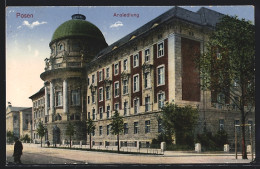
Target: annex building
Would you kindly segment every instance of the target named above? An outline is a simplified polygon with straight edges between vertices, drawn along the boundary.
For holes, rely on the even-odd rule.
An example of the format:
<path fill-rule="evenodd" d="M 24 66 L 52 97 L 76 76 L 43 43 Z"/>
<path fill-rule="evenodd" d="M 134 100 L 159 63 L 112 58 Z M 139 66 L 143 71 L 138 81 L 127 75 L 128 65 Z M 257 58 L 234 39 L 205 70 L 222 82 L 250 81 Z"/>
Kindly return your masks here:
<path fill-rule="evenodd" d="M 61 24 L 55 31 L 49 45 L 51 52 L 50 57 L 45 59 L 46 66 L 44 71 L 40 76 L 44 83 L 44 87 L 30 97 L 33 103 L 32 113 L 34 140 L 40 140 L 35 133 L 39 121 L 43 122 L 47 130 L 45 140 L 63 144 L 69 139 L 65 134 L 66 126 L 70 121 L 76 128 L 76 133 L 73 138 L 75 144 L 88 141 L 86 131 L 86 121 L 89 117 L 94 120 L 96 128 L 92 135 L 93 145 L 106 146 L 112 146 L 116 144 L 116 136 L 110 133 L 111 118 L 116 109 L 124 119 L 124 130 L 120 137 L 120 146 L 130 145 L 137 146 L 136 144 L 149 145 L 161 130 L 160 111 L 166 102 L 173 102 L 179 105 L 190 105 L 199 109 L 200 115 L 196 132 L 202 132 L 204 128 L 214 133 L 222 129 L 227 130 L 230 143 L 234 142 L 234 124 L 240 124 L 240 113 L 230 101 L 225 102 L 227 106 L 219 105 L 213 101 L 222 98 L 208 90 L 203 92 L 200 88 L 200 75 L 193 60 L 206 50 L 205 46 L 210 34 L 223 14 L 203 7 L 195 13 L 179 7 L 174 7 L 116 42 L 108 46 L 102 32 L 93 24 L 87 21 L 85 16 L 80 14 L 73 15 L 71 19 Z M 254 124 L 254 114 L 250 113 L 246 121 Z"/>
<path fill-rule="evenodd" d="M 25 136 L 27 134 L 30 138 L 32 134 L 31 130 L 32 120 L 32 107 L 13 107 L 10 103 L 6 109 L 6 131 L 8 131 L 12 132 L 15 137 L 21 138 Z"/>

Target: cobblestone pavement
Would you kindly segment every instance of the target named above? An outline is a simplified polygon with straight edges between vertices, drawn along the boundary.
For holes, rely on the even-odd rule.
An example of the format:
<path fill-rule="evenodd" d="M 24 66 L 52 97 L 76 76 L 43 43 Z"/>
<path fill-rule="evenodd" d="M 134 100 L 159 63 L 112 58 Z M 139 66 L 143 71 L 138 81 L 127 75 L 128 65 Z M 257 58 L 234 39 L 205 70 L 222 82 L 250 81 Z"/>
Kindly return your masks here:
<path fill-rule="evenodd" d="M 154 155 L 132 154 L 125 154 L 109 153 L 89 151 L 73 150 L 64 149 L 60 149 L 40 147 L 40 145 L 30 144 L 24 144 L 23 154 L 21 160 L 23 164 L 188 164 L 219 163 L 224 164 L 241 163 L 248 164 L 251 162 L 251 158 L 250 154 L 246 160 L 241 159 L 241 154 L 238 155 L 238 159 L 235 159 L 235 154 L 217 153 L 201 153 L 187 152 L 167 151 L 162 155 Z M 13 149 L 13 145 L 6 145 L 6 154 L 7 162 L 13 162 L 13 156 L 12 158 Z"/>

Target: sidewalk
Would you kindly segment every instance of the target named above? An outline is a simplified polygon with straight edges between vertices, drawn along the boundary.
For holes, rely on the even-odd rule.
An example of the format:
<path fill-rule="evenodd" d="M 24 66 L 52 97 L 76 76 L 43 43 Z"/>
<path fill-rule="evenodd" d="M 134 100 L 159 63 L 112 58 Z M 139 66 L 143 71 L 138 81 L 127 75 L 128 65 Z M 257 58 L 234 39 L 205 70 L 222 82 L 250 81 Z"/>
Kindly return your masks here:
<path fill-rule="evenodd" d="M 237 163 L 246 164 L 250 165 L 251 157 L 252 156 L 248 155 L 248 159 L 243 160 L 239 154 L 238 159 L 235 159 L 235 155 L 230 153 L 207 153 L 209 152 L 203 153 L 188 152 L 176 151 L 167 151 L 162 155 L 157 155 L 135 154 L 123 154 L 102 152 L 65 149 L 50 148 L 40 147 L 40 144 L 24 144 L 24 153 L 22 161 L 28 159 L 32 159 L 37 165 L 37 162 L 44 161 L 41 163 L 48 164 L 45 158 L 55 159 L 66 159 L 71 160 L 78 161 L 85 164 L 161 164 L 212 164 L 226 164 Z M 12 146 L 7 145 L 7 156 L 11 156 L 13 148 L 13 144 Z M 65 160 L 61 160 L 51 163 L 54 164 L 60 164 Z"/>
<path fill-rule="evenodd" d="M 191 156 L 225 156 L 234 157 L 235 160 L 235 152 L 214 151 L 212 152 L 200 152 L 200 153 L 193 151 L 166 151 L 162 152 L 161 149 L 143 148 L 138 149 L 135 147 L 121 147 L 120 150 L 121 152 L 138 153 L 153 155 L 157 155 L 167 157 L 172 157 Z M 93 145 L 92 150 L 111 150 L 117 152 L 117 146 L 111 146 L 107 147 L 101 146 L 94 146 Z M 73 150 L 73 148 L 82 148 L 83 150 L 87 150 L 89 149 L 89 145 L 81 145 L 83 146 L 77 145 L 72 145 L 72 149 L 70 150 Z M 25 143 L 23 143 L 24 146 L 31 147 L 37 147 L 41 148 L 41 144 Z M 61 147 L 68 148 L 69 148 L 69 145 L 57 145 L 57 148 L 63 148 Z M 248 160 L 252 160 L 252 157 L 250 153 L 248 153 L 247 156 L 248 156 Z M 237 157 L 240 158 L 242 157 L 242 153 L 238 152 Z M 42 148 L 47 148 L 47 144 L 42 144 Z M 52 146 L 50 146 L 50 148 L 55 148 Z M 255 155 L 254 153 L 254 157 L 255 159 Z M 94 152 L 96 151 L 91 151 Z"/>

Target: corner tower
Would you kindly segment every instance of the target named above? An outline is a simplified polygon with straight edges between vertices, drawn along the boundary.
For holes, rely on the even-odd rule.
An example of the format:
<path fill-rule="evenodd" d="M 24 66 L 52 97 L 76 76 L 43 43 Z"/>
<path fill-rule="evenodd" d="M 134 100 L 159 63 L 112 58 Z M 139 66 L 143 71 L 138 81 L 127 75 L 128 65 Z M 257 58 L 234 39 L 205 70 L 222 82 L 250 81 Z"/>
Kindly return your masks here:
<path fill-rule="evenodd" d="M 74 124 L 76 131 L 75 136 L 72 140 L 81 141 L 85 141 L 86 139 L 85 125 L 86 115 L 86 93 L 85 93 L 87 85 L 85 67 L 94 57 L 98 52 L 108 46 L 101 31 L 93 24 L 85 20 L 85 16 L 81 14 L 72 14 L 72 19 L 65 22 L 58 27 L 53 34 L 51 41 L 49 44 L 51 51 L 50 57 L 45 59 L 45 71 L 40 76 L 45 85 L 45 124 L 48 131 L 46 138 L 55 144 L 55 143 L 59 144 L 69 138 L 66 135 L 66 127 L 69 122 Z"/>

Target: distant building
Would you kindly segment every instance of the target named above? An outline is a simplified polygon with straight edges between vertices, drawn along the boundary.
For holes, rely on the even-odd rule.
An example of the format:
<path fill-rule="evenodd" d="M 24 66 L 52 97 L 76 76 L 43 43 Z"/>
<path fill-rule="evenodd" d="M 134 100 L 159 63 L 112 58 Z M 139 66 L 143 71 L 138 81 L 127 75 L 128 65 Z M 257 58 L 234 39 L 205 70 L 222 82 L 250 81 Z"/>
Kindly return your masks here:
<path fill-rule="evenodd" d="M 41 137 L 40 139 L 38 132 L 37 134 L 37 129 L 39 122 L 42 122 L 44 124 L 47 122 L 46 119 L 44 112 L 45 110 L 44 89 L 45 88 L 41 88 L 38 92 L 31 96 L 30 99 L 31 99 L 33 103 L 32 110 L 32 139 L 34 143 L 40 143 Z M 48 140 L 48 133 L 46 133 L 46 137 L 45 140 Z"/>
<path fill-rule="evenodd" d="M 6 131 L 10 131 L 13 132 L 14 136 L 21 138 L 27 134 L 31 139 L 31 124 L 32 116 L 31 118 L 32 112 L 32 108 L 30 107 L 13 107 L 11 106 L 13 105 L 9 104 L 6 110 Z"/>
<path fill-rule="evenodd" d="M 76 133 L 73 138 L 74 142 L 87 141 L 86 126 L 86 119 L 93 119 L 97 128 L 92 132 L 94 145 L 105 146 L 116 145 L 116 137 L 110 133 L 110 122 L 115 110 L 118 110 L 124 121 L 124 131 L 121 136 L 120 146 L 130 145 L 135 146 L 140 144 L 148 147 L 151 142 L 161 131 L 160 111 L 166 102 L 173 102 L 181 106 L 190 105 L 199 109 L 199 119 L 196 133 L 200 133 L 205 129 L 213 133 L 223 129 L 227 131 L 230 143 L 234 143 L 234 124 L 240 124 L 240 113 L 230 100 L 225 99 L 225 105 L 219 105 L 215 101 L 223 98 L 219 95 L 214 94 L 210 91 L 201 91 L 200 86 L 200 77 L 194 61 L 198 55 L 204 51 L 210 34 L 223 14 L 204 8 L 194 12 L 179 7 L 175 7 L 154 19 L 112 44 L 108 46 L 101 31 L 94 25 L 85 20 L 86 16 L 79 14 L 73 15 L 71 20 L 65 22 L 56 29 L 49 45 L 51 52 L 50 57 L 45 60 L 46 64 L 45 71 L 40 75 L 45 87 L 31 97 L 33 104 L 33 121 L 34 131 L 39 120 L 43 121 L 48 132 L 45 138 L 52 142 L 61 143 L 69 137 L 65 135 L 66 125 L 70 122 L 76 126 Z M 254 113 L 250 112 L 247 117 L 247 122 L 254 124 Z"/>

